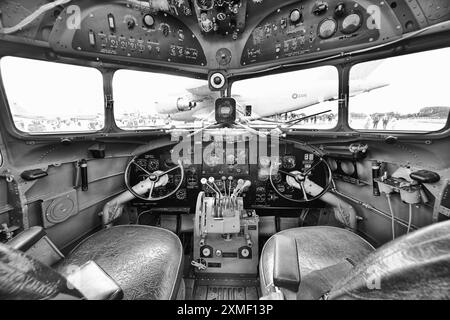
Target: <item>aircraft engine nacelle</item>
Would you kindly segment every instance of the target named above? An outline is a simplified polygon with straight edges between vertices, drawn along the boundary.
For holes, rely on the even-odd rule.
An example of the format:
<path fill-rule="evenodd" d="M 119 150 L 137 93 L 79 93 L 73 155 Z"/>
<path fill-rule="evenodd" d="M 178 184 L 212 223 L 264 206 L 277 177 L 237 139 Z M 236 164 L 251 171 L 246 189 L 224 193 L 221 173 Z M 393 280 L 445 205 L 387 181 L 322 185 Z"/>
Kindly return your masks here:
<path fill-rule="evenodd" d="M 196 101 L 195 101 L 193 96 L 188 95 L 181 97 L 171 97 L 167 99 L 163 99 L 155 103 L 156 110 L 161 114 L 171 114 L 188 111 L 196 107 L 197 105 Z"/>

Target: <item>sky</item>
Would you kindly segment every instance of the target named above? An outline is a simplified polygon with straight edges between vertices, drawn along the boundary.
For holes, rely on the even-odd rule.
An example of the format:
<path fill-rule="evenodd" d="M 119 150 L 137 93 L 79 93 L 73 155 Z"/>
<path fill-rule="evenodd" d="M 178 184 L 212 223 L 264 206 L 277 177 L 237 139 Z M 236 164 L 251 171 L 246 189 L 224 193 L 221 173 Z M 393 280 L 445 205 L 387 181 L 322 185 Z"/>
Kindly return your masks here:
<path fill-rule="evenodd" d="M 5 57 L 0 60 L 1 73 L 11 108 L 17 105 L 31 115 L 56 116 L 67 113 L 85 115 L 93 115 L 103 112 L 103 88 L 100 71 L 90 68 L 51 63 L 11 57 Z M 369 62 L 379 66 L 365 77 L 369 79 L 383 82 L 390 85 L 350 99 L 350 112 L 367 113 L 396 111 L 402 113 L 416 112 L 426 106 L 450 106 L 450 48 L 387 59 L 381 62 Z M 154 113 L 154 102 L 170 98 L 182 97 L 188 93 L 186 89 L 207 85 L 207 81 L 184 77 L 137 71 L 121 70 L 116 73 L 113 84 L 116 113 L 121 113 L 140 110 L 144 113 Z M 337 91 L 337 73 L 333 67 L 323 67 L 315 69 L 305 70 L 241 81 L 233 85 L 232 93 L 247 97 L 258 96 L 263 99 L 277 94 L 288 87 L 301 92 L 315 86 L 320 86 L 323 80 L 336 80 Z M 352 69 L 351 78 L 359 78 L 368 70 L 367 65 L 361 64 Z"/>
<path fill-rule="evenodd" d="M 104 113 L 103 82 L 101 73 L 96 69 L 35 60 L 12 57 L 5 57 L 0 60 L 0 71 L 12 112 L 25 111 L 30 115 L 37 115 L 54 117 L 67 114 L 92 115 L 99 113 Z M 20 106 L 20 110 L 14 110 L 14 105 Z"/>
<path fill-rule="evenodd" d="M 450 107 L 450 92 L 449 88 L 450 80 L 450 49 L 439 50 L 419 53 L 400 57 L 390 58 L 381 62 L 377 68 L 368 77 L 368 79 L 387 83 L 389 86 L 364 94 L 351 98 L 349 105 L 350 112 L 365 113 L 385 112 L 396 111 L 402 114 L 414 113 L 425 107 L 441 106 Z M 361 69 L 365 68 L 364 64 L 354 66 L 351 73 L 351 79 Z M 377 64 L 377 62 L 368 62 L 371 64 Z"/>

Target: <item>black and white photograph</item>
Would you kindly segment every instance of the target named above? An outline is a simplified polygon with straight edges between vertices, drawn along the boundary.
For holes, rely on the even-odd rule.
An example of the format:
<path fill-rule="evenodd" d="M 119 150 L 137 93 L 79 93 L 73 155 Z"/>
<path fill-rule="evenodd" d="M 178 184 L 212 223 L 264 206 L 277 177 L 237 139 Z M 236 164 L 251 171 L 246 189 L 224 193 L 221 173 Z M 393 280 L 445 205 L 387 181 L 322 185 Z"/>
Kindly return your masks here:
<path fill-rule="evenodd" d="M 185 319 L 253 317 L 259 319 L 285 318 L 280 313 L 300 310 L 307 300 L 317 309 L 330 300 L 387 301 L 450 300 L 450 1 L 437 0 L 0 0 L 0 300 L 111 300 L 147 300 L 143 307 L 154 307 L 170 318 Z M 173 300 L 159 305 L 150 301 Z"/>

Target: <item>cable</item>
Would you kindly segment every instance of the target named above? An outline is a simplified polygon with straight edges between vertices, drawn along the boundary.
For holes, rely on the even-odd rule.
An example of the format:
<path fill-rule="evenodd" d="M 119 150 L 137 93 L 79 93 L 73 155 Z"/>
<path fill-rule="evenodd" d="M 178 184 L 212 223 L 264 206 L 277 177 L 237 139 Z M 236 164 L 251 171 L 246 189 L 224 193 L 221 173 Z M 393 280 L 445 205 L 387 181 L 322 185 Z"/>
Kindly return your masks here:
<path fill-rule="evenodd" d="M 390 194 L 386 193 L 386 195 L 388 202 L 389 207 L 391 215 L 391 219 L 392 237 L 394 241 L 395 239 L 395 217 L 394 212 L 392 207 L 391 198 Z"/>
<path fill-rule="evenodd" d="M 43 5 L 16 25 L 12 27 L 4 27 L 0 29 L 0 34 L 11 34 L 21 30 L 31 23 L 40 16 L 48 11 L 52 10 L 53 9 L 58 6 L 66 4 L 72 1 L 73 0 L 56 0 L 56 1 Z"/>
<path fill-rule="evenodd" d="M 409 207 L 409 217 L 408 221 L 407 234 L 409 234 L 411 228 L 412 218 L 412 205 L 410 202 Z"/>

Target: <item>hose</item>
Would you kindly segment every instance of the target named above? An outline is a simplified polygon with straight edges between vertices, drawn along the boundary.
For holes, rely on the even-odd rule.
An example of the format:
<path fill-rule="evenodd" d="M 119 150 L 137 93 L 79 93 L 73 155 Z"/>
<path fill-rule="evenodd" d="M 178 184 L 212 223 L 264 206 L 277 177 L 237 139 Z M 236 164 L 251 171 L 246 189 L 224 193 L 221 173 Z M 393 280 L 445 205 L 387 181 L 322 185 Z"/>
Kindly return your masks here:
<path fill-rule="evenodd" d="M 73 0 L 56 0 L 56 1 L 46 4 L 42 6 L 24 19 L 16 25 L 12 27 L 4 27 L 0 28 L 0 34 L 11 34 L 23 29 L 24 28 L 31 23 L 40 16 L 48 11 L 49 11 L 53 9 L 58 6 L 66 4 L 72 1 Z M 1 20 L 0 22 L 0 27 L 1 25 Z"/>
<path fill-rule="evenodd" d="M 408 221 L 407 234 L 409 234 L 411 228 L 412 218 L 412 205 L 410 202 L 409 207 L 409 216 Z"/>
<path fill-rule="evenodd" d="M 390 211 L 391 215 L 391 221 L 392 237 L 394 241 L 395 239 L 395 217 L 394 212 L 392 206 L 391 198 L 390 194 L 386 193 L 386 195 Z"/>

